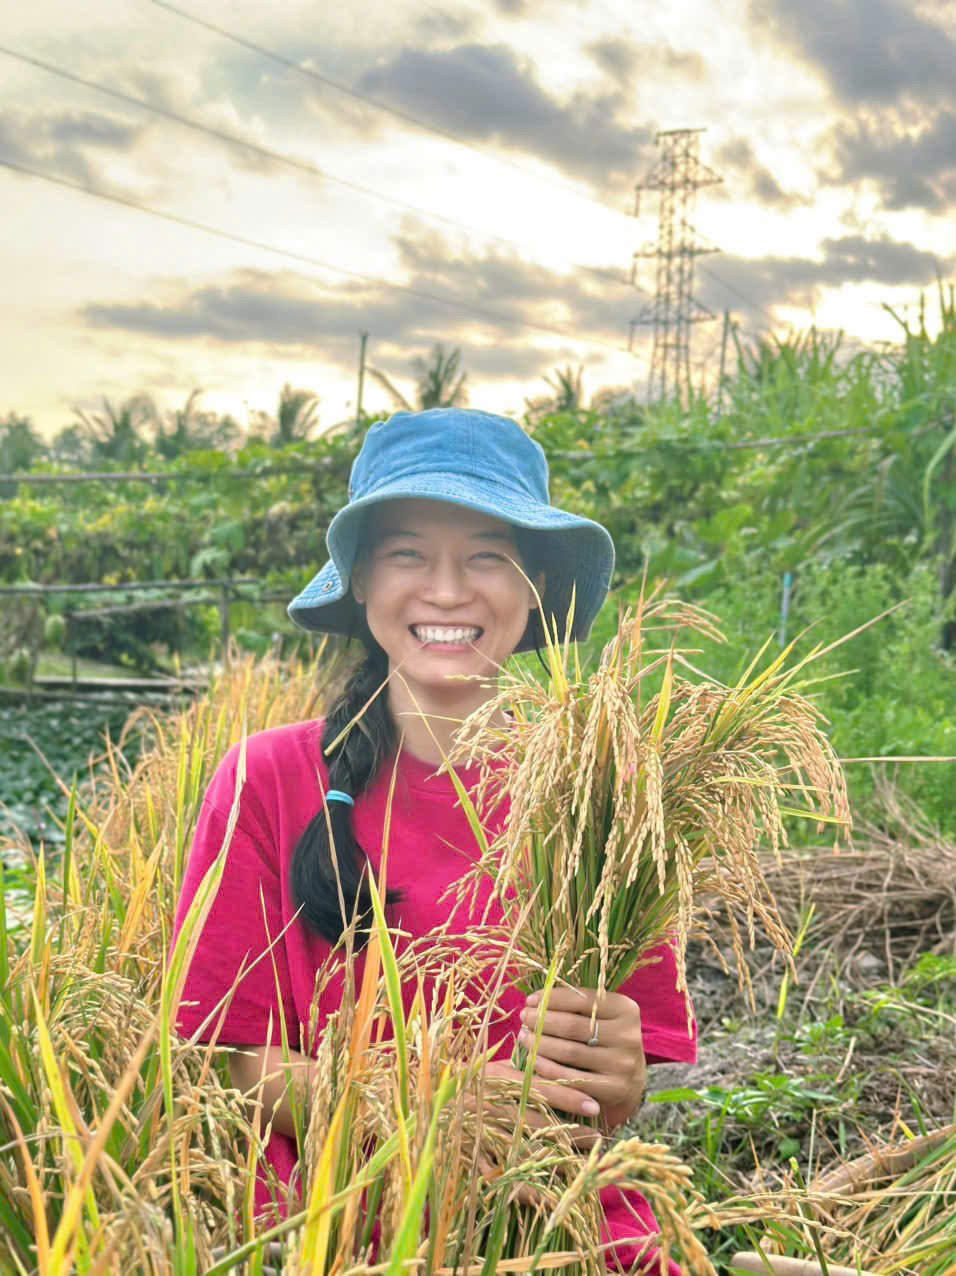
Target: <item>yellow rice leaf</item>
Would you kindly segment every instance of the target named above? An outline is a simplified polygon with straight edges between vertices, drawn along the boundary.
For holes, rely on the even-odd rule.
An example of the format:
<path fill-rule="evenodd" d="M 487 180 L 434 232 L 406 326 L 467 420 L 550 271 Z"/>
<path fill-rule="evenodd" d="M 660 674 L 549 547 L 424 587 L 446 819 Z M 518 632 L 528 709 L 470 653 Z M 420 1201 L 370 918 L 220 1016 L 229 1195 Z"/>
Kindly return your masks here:
<path fill-rule="evenodd" d="M 422 975 L 420 971 L 416 973 L 418 986 L 410 1017 L 417 1015 L 420 1022 L 421 1042 L 420 1085 L 425 1107 L 430 1108 L 432 1100 L 431 1065 L 431 1050 L 426 1013 L 426 1002 Z"/>
<path fill-rule="evenodd" d="M 771 633 L 768 637 L 754 657 L 735 685 L 739 689 L 745 686 L 750 676 L 775 636 Z"/>
<path fill-rule="evenodd" d="M 655 745 L 659 746 L 664 732 L 670 707 L 673 682 L 673 654 L 671 650 L 668 655 L 659 698 L 657 711 L 651 733 L 651 737 Z"/>
<path fill-rule="evenodd" d="M 396 1121 L 395 1125 L 398 1138 L 399 1154 L 404 1173 L 406 1193 L 410 1189 L 413 1178 L 409 1145 L 406 1122 L 407 1113 L 402 1110 L 402 1101 L 397 1083 L 393 1076 L 393 1093 L 395 1100 Z"/>
<path fill-rule="evenodd" d="M 842 825 L 847 825 L 849 821 L 833 816 L 824 815 L 812 810 L 780 806 L 778 808 L 781 814 L 802 818 L 829 824 Z"/>
<path fill-rule="evenodd" d="M 65 1199 L 51 1250 L 51 1273 L 63 1270 L 61 1264 L 65 1259 L 81 1214 L 82 1201 L 90 1196 L 92 1175 L 114 1124 L 133 1087 L 140 1078 L 142 1066 L 153 1041 L 158 1025 L 158 1020 L 154 1020 L 142 1037 L 123 1075 L 117 1084 L 106 1111 L 100 1119 L 94 1136 L 90 1142 L 77 1179 Z"/>
<path fill-rule="evenodd" d="M 350 1049 L 350 1067 L 349 1080 L 353 1077 L 368 1048 L 373 1022 L 373 1012 L 380 971 L 380 944 L 378 934 L 373 932 L 366 947 L 365 964 L 351 1032 Z"/>
<path fill-rule="evenodd" d="M 329 1206 L 332 1197 L 339 1150 L 339 1139 L 345 1107 L 349 1099 L 349 1093 L 346 1089 L 337 1105 L 319 1157 L 310 1191 L 308 1214 L 302 1246 L 301 1257 L 304 1270 L 320 1276 L 325 1272 L 326 1259 L 332 1216 Z"/>
<path fill-rule="evenodd" d="M 576 599 L 576 582 L 573 582 L 570 603 L 567 614 L 566 627 L 563 652 L 563 667 L 567 670 L 568 664 L 569 646 L 575 611 Z"/>
<path fill-rule="evenodd" d="M 141 918 L 148 902 L 153 903 L 153 889 L 157 870 L 165 849 L 163 842 L 158 842 L 152 856 L 143 863 L 141 859 L 142 869 L 135 878 L 118 946 L 118 954 L 121 956 L 126 953 L 138 929 Z"/>
<path fill-rule="evenodd" d="M 31 932 L 31 965 L 35 981 L 40 990 L 40 998 L 45 1010 L 48 1010 L 47 988 L 50 952 L 49 945 L 45 943 L 46 925 L 46 886 L 44 849 L 41 843 L 37 860 L 37 871 Z"/>
<path fill-rule="evenodd" d="M 64 1152 L 72 1163 L 78 1176 L 83 1169 L 84 1157 L 80 1145 L 72 1108 L 67 1095 L 67 1084 L 57 1062 L 43 1009 L 36 995 L 35 988 L 30 987 L 36 1017 L 37 1033 L 42 1066 L 52 1095 L 54 1106 L 61 1129 Z M 88 1182 L 83 1195 L 91 1227 L 94 1233 L 99 1229 L 100 1219 L 91 1186 Z M 52 1270 L 57 1272 L 67 1243 L 66 1231 L 58 1227 L 53 1243 Z M 80 1233 L 79 1240 L 82 1254 L 88 1259 L 88 1251 L 85 1237 Z"/>
<path fill-rule="evenodd" d="M 374 874 L 370 871 L 368 875 L 368 882 L 380 945 L 387 995 L 396 1047 L 402 1114 L 407 1118 L 409 1111 L 409 1088 L 407 1044 L 400 976 L 394 948 L 392 944 Z"/>
<path fill-rule="evenodd" d="M 38 1276 L 46 1276 L 50 1269 L 49 1264 L 50 1254 L 49 1235 L 44 1198 L 31 1158 L 30 1153 L 14 1110 L 0 1090 L 0 1103 L 4 1108 L 14 1130 L 15 1142 L 20 1152 L 27 1184 L 32 1210 L 36 1244 L 38 1267 Z"/>

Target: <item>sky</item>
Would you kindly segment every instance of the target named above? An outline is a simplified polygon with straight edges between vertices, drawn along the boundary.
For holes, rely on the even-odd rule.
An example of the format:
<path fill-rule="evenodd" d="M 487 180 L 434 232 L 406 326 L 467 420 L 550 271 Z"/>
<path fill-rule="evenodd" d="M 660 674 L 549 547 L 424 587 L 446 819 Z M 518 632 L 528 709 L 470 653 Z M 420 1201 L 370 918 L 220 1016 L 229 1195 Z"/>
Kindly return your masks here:
<path fill-rule="evenodd" d="M 654 298 L 654 260 L 636 255 L 657 241 L 658 194 L 635 187 L 658 164 L 660 131 L 698 128 L 700 163 L 723 180 L 698 191 L 693 226 L 709 252 L 696 260 L 694 295 L 716 317 L 694 326 L 694 375 L 713 374 L 726 308 L 748 338 L 816 326 L 846 332 L 847 349 L 896 340 L 901 330 L 885 305 L 914 316 L 920 292 L 956 275 L 956 2 L 949 0 L 582 0 L 369 1 L 354 5 L 298 0 L 35 0 L 5 6 L 0 25 L 0 268 L 5 283 L 0 414 L 27 415 L 48 439 L 83 411 L 146 392 L 166 412 L 201 390 L 200 406 L 247 424 L 256 411 L 274 412 L 283 383 L 315 391 L 323 429 L 355 413 L 360 332 L 368 332 L 367 361 L 412 398 L 415 358 L 428 358 L 437 341 L 460 349 L 470 406 L 518 415 L 559 366 L 582 367 L 584 390 L 645 388 L 653 328 L 632 325 Z M 367 376 L 363 408 L 385 416 L 393 407 L 384 389 Z"/>

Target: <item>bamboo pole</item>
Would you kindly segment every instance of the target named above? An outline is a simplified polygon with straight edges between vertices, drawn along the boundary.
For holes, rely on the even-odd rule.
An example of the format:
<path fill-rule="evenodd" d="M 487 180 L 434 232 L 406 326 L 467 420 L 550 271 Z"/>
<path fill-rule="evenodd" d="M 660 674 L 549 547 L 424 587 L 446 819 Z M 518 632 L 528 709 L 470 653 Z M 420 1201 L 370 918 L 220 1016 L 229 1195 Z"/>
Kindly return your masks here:
<path fill-rule="evenodd" d="M 902 1145 L 874 1150 L 836 1168 L 817 1178 L 813 1186 L 814 1193 L 830 1195 L 847 1195 L 855 1193 L 875 1180 L 896 1176 L 912 1168 L 922 1155 L 956 1135 L 956 1124 L 952 1124 L 913 1139 Z"/>
<path fill-rule="evenodd" d="M 761 1276 L 768 1276 L 768 1270 L 775 1276 L 824 1276 L 823 1269 L 817 1261 L 792 1258 L 747 1251 L 735 1254 L 730 1263 L 729 1268 L 730 1273 L 757 1273 Z M 877 1274 L 857 1268 L 828 1263 L 826 1276 L 877 1276 Z"/>

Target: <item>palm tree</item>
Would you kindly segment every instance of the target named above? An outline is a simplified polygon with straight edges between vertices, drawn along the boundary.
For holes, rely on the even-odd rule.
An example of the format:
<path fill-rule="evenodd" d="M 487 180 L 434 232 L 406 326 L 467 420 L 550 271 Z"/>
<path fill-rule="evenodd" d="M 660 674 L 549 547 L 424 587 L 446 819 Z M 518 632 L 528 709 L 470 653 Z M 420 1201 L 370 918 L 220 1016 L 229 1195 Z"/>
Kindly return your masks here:
<path fill-rule="evenodd" d="M 20 417 L 15 413 L 10 413 L 4 422 L 0 423 L 0 473 L 11 473 L 30 469 L 36 460 L 44 458 L 48 452 L 47 446 L 37 433 L 30 419 Z"/>
<path fill-rule="evenodd" d="M 90 465 L 90 442 L 88 434 L 80 424 L 71 424 L 63 427 L 54 437 L 50 447 L 50 459 L 57 463 L 74 466 L 79 469 L 87 469 Z"/>
<path fill-rule="evenodd" d="M 543 379 L 551 388 L 552 393 L 525 400 L 527 416 L 535 421 L 548 414 L 557 412 L 582 410 L 585 405 L 585 397 L 582 380 L 583 376 L 583 364 L 576 372 L 570 364 L 563 369 L 557 369 Z"/>
<path fill-rule="evenodd" d="M 270 447 L 279 448 L 288 444 L 307 440 L 314 427 L 318 424 L 317 417 L 319 399 L 315 393 L 305 389 L 294 389 L 286 382 L 281 390 L 275 427 L 267 440 Z"/>
<path fill-rule="evenodd" d="M 104 397 L 104 410 L 98 414 L 88 414 L 74 407 L 89 444 L 89 458 L 91 462 L 116 461 L 127 464 L 140 462 L 148 450 L 148 444 L 143 433 L 143 428 L 156 422 L 156 409 L 151 399 L 143 394 L 128 399 L 116 408 Z"/>
<path fill-rule="evenodd" d="M 412 366 L 417 376 L 416 390 L 417 410 L 424 410 L 435 407 L 465 406 L 468 396 L 464 386 L 468 374 L 460 372 L 461 352 L 459 348 L 455 348 L 446 355 L 442 342 L 433 347 L 430 364 L 420 357 L 413 360 Z M 395 386 L 386 374 L 374 368 L 368 368 L 369 374 L 377 380 L 389 394 L 399 410 L 406 411 L 416 410 Z"/>
<path fill-rule="evenodd" d="M 464 388 L 467 374 L 459 371 L 461 356 L 460 348 L 455 348 L 446 356 L 441 343 L 437 343 L 432 352 L 432 361 L 430 365 L 420 358 L 414 360 L 413 365 L 418 375 L 417 390 L 419 403 L 422 410 L 434 407 L 446 407 L 463 406 L 467 400 L 467 392 Z"/>
<path fill-rule="evenodd" d="M 167 459 L 173 459 L 189 451 L 202 450 L 226 451 L 237 441 L 240 433 L 238 425 L 228 416 L 220 417 L 212 412 L 201 412 L 196 410 L 196 403 L 202 391 L 197 389 L 192 391 L 183 407 L 166 414 L 165 420 L 172 428 L 165 430 L 161 421 L 158 426 L 155 444 L 160 455 Z"/>
<path fill-rule="evenodd" d="M 569 363 L 564 369 L 558 369 L 552 374 L 544 378 L 554 391 L 553 404 L 553 411 L 575 411 L 583 408 L 585 398 L 582 381 L 583 375 L 583 364 L 575 372 Z"/>
<path fill-rule="evenodd" d="M 35 461 L 46 458 L 49 454 L 46 445 L 36 432 L 30 420 L 10 413 L 4 422 L 0 423 L 0 473 L 7 474 L 30 470 Z M 0 483 L 0 500 L 15 496 L 17 489 L 16 483 Z"/>

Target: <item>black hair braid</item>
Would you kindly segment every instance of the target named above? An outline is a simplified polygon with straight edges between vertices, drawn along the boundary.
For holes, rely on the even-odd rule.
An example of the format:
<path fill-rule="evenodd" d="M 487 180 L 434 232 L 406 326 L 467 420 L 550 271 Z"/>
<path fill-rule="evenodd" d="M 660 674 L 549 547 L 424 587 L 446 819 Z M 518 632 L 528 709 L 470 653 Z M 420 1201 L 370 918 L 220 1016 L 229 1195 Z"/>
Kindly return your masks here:
<path fill-rule="evenodd" d="M 294 907 L 302 906 L 301 918 L 306 926 L 334 946 L 341 938 L 354 911 L 358 914 L 354 948 L 359 951 L 367 943 L 371 918 L 371 897 L 366 876 L 367 858 L 352 829 L 352 807 L 336 799 L 327 805 L 333 840 L 331 845 L 325 811 L 321 808 L 304 831 L 293 853 L 290 875 Z M 384 689 L 327 760 L 329 787 L 343 791 L 356 798 L 372 784 L 384 760 L 398 748 L 397 736 Z M 387 676 L 388 658 L 380 646 L 376 642 L 367 648 L 366 659 L 354 668 L 338 701 L 329 709 L 320 742 L 323 751 L 363 708 Z M 387 889 L 384 902 L 390 905 L 401 901 L 401 892 Z M 343 921 L 335 868 L 337 863 L 346 913 Z"/>

